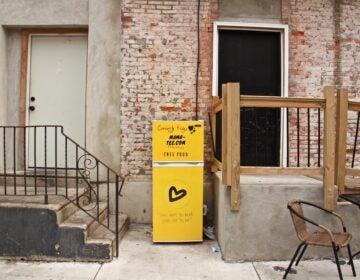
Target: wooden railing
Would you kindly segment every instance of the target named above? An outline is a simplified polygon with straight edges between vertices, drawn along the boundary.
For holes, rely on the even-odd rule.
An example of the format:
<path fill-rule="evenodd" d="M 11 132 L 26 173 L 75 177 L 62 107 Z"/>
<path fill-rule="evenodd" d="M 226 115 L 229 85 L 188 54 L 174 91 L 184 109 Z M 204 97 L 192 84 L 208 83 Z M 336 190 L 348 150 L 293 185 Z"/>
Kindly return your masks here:
<path fill-rule="evenodd" d="M 348 96 L 348 92 L 345 88 L 338 91 L 337 98 L 337 123 L 336 146 L 336 168 L 335 179 L 339 189 L 339 193 L 345 193 L 345 180 L 346 176 L 360 176 L 359 164 L 355 164 L 355 160 L 357 155 L 357 145 L 359 133 L 360 107 L 360 102 L 353 101 L 349 101 Z M 356 117 L 350 115 L 355 113 L 357 114 L 357 119 L 355 128 L 351 126 Z M 355 137 L 351 137 L 353 133 Z"/>
<path fill-rule="evenodd" d="M 334 209 L 335 205 L 335 143 L 336 109 L 336 103 L 334 87 L 324 87 L 324 98 L 304 98 L 284 97 L 252 96 L 240 95 L 240 84 L 236 83 L 229 83 L 222 85 L 222 98 L 214 97 L 212 109 L 212 128 L 214 141 L 215 143 L 217 113 L 222 112 L 221 120 L 222 124 L 221 141 L 221 162 L 217 160 L 214 155 L 213 162 L 213 169 L 218 169 L 222 170 L 222 183 L 231 187 L 231 210 L 236 211 L 240 210 L 240 174 L 247 174 L 270 175 L 319 175 L 323 176 L 324 190 L 324 203 L 326 208 L 330 209 Z M 272 108 L 303 108 L 315 108 L 324 110 L 323 137 L 323 147 L 322 151 L 323 163 L 323 167 L 268 167 L 240 166 L 240 113 L 241 107 Z"/>

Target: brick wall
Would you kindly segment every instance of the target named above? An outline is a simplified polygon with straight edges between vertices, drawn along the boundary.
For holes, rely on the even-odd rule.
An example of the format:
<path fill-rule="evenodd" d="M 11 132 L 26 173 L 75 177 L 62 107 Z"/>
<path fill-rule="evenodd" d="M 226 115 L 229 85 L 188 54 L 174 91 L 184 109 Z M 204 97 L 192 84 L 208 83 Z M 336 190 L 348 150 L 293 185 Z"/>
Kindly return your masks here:
<path fill-rule="evenodd" d="M 355 99 L 360 99 L 360 1 L 348 0 L 342 0 L 339 8 L 340 18 L 338 39 L 339 37 L 339 47 L 340 51 L 339 58 L 339 80 L 340 84 L 348 89 L 350 98 Z"/>
<path fill-rule="evenodd" d="M 179 1 L 169 0 L 164 1 L 140 0 L 124 0 L 122 4 L 122 42 L 121 47 L 122 57 L 121 80 L 121 99 L 122 103 L 121 114 L 121 121 L 122 137 L 121 142 L 122 164 L 122 174 L 130 173 L 132 177 L 149 179 L 151 174 L 151 161 L 152 157 L 151 140 L 151 120 L 195 120 L 195 89 L 197 58 L 197 0 L 183 0 Z M 212 49 L 212 22 L 217 16 L 217 0 L 201 1 L 200 18 L 201 16 L 200 37 L 201 49 L 199 70 L 199 119 L 204 119 L 208 123 L 207 113 L 210 107 L 211 93 Z M 209 134 L 207 130 L 206 136 L 205 153 L 208 161 L 211 149 Z"/>
<path fill-rule="evenodd" d="M 283 22 L 289 24 L 290 29 L 289 60 L 289 96 L 311 96 L 322 97 L 322 89 L 324 85 L 333 85 L 335 80 L 334 74 L 335 56 L 335 51 L 334 32 L 335 28 L 334 21 L 334 6 L 332 0 L 304 0 L 302 1 L 292 0 L 283 1 Z"/>
<path fill-rule="evenodd" d="M 360 8 L 360 1 L 310 0 L 299 1 L 295 0 L 283 0 L 282 5 L 282 19 L 283 23 L 289 24 L 290 32 L 289 57 L 289 96 L 323 97 L 323 87 L 327 85 L 335 85 L 348 88 L 350 98 L 360 98 L 360 68 L 359 64 L 360 58 Z M 302 109 L 300 115 L 300 165 L 307 165 L 307 111 Z M 290 124 L 289 128 L 290 146 L 290 159 L 291 165 L 297 165 L 297 145 L 296 110 L 291 110 L 289 114 Z M 311 113 L 310 126 L 311 148 L 311 163 L 317 165 L 317 113 L 314 109 Z M 355 122 L 352 117 L 349 133 L 349 142 L 353 139 Z"/>
<path fill-rule="evenodd" d="M 121 113 L 122 145 L 122 173 L 131 173 L 133 177 L 149 179 L 151 174 L 151 120 L 189 120 L 195 118 L 195 84 L 197 57 L 197 0 L 168 1 L 144 0 L 124 0 L 122 4 L 122 43 L 121 94 L 122 104 Z M 310 97 L 322 97 L 324 85 L 337 85 L 349 88 L 350 96 L 360 98 L 359 88 L 360 58 L 359 42 L 360 24 L 360 1 L 310 0 L 283 0 L 281 8 L 282 12 L 282 22 L 290 26 L 289 63 L 289 96 Z M 208 120 L 211 99 L 212 59 L 212 22 L 218 18 L 218 0 L 201 0 L 201 10 L 200 45 L 201 43 L 199 81 L 199 119 L 206 120 L 205 156 L 208 163 L 211 152 L 211 145 Z M 310 119 L 311 165 L 317 165 L 317 146 L 318 140 L 317 111 L 312 111 Z M 301 110 L 300 144 L 301 165 L 307 164 L 307 110 Z M 289 136 L 291 140 L 290 152 L 292 165 L 297 164 L 297 140 L 296 117 L 297 113 L 294 109 L 290 114 Z"/>

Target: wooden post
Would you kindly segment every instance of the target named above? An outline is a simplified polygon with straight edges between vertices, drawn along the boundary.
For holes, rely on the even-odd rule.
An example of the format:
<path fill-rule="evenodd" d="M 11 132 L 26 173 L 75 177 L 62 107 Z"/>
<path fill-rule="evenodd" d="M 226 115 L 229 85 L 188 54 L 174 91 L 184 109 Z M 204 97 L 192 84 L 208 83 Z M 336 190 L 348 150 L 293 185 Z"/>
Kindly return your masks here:
<path fill-rule="evenodd" d="M 211 136 L 212 134 L 213 152 L 212 154 L 211 152 L 211 163 L 212 161 L 211 168 L 211 172 L 215 172 L 214 173 L 218 171 L 218 168 L 215 163 L 216 136 L 216 113 L 214 109 L 214 104 L 217 104 L 219 101 L 220 100 L 218 96 L 213 96 L 212 103 L 211 121 L 211 125 L 210 130 L 212 131 Z"/>
<path fill-rule="evenodd" d="M 223 84 L 222 87 L 222 101 L 223 105 L 222 116 L 222 160 L 221 158 L 222 166 L 222 183 L 225 185 L 230 185 L 231 183 L 231 165 L 227 164 L 230 162 L 228 160 L 230 152 L 229 151 L 231 147 L 232 146 L 228 146 L 229 132 L 228 128 L 229 108 L 228 103 L 227 84 Z"/>
<path fill-rule="evenodd" d="M 324 204 L 325 208 L 330 209 L 335 209 L 335 195 L 334 191 L 335 171 L 335 128 L 336 108 L 334 92 L 334 87 L 330 86 L 326 86 L 324 89 L 324 93 L 326 101 L 324 121 L 324 177 L 323 181 L 324 187 Z"/>
<path fill-rule="evenodd" d="M 229 111 L 228 118 L 228 129 L 230 130 L 228 133 L 228 147 L 230 151 L 228 164 L 230 164 L 231 170 L 231 210 L 236 211 L 240 211 L 240 97 L 240 83 L 230 83 L 227 85 L 228 103 L 228 107 Z"/>
<path fill-rule="evenodd" d="M 222 85 L 222 102 L 223 106 L 222 117 L 222 174 L 223 184 L 231 187 L 231 210 L 235 211 L 239 211 L 240 207 L 240 97 L 239 99 L 240 91 L 240 84 L 236 83 L 230 83 Z"/>
<path fill-rule="evenodd" d="M 346 155 L 347 126 L 348 101 L 348 91 L 345 89 L 339 89 L 337 92 L 337 107 L 336 138 L 336 157 L 335 182 L 338 187 L 339 193 L 344 193 L 345 189 L 345 177 Z"/>

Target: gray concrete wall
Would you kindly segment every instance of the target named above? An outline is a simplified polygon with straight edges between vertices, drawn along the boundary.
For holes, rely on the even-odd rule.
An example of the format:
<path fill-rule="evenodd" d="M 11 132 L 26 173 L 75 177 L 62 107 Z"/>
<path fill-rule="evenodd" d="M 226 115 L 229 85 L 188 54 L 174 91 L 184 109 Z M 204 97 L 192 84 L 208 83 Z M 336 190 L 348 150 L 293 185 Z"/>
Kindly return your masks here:
<path fill-rule="evenodd" d="M 86 27 L 88 24 L 88 0 L 76 0 L 78 1 L 66 0 L 53 1 L 51 0 L 0 0 L 0 57 L 2 62 L 0 68 L 0 95 L 1 99 L 0 112 L 0 118 L 1 124 L 18 125 L 19 108 L 18 101 L 19 99 L 20 85 L 21 42 L 20 33 L 20 28 L 57 27 Z"/>
<path fill-rule="evenodd" d="M 0 24 L 7 26 L 64 26 L 68 25 L 77 26 L 81 25 L 85 26 L 88 22 L 88 0 L 55 0 L 57 1 L 49 0 L 0 0 Z"/>
<path fill-rule="evenodd" d="M 89 150 L 99 158 L 104 160 L 108 164 L 116 171 L 120 173 L 120 91 L 120 51 L 121 29 L 121 1 L 115 0 L 89 0 L 89 34 L 88 57 L 87 87 L 86 106 L 86 145 Z"/>
<path fill-rule="evenodd" d="M 287 202 L 292 199 L 300 199 L 323 205 L 323 191 L 322 182 L 303 176 L 241 176 L 241 207 L 239 212 L 230 211 L 230 189 L 221 184 L 221 171 L 214 175 L 215 201 L 215 216 L 217 237 L 225 260 L 230 261 L 251 261 L 284 260 L 291 259 L 299 243 L 297 239 L 287 206 Z M 360 237 L 357 233 L 360 229 L 359 219 L 360 213 L 359 208 L 347 203 L 337 204 L 337 210 L 344 218 L 349 232 L 354 233 L 352 243 L 354 251 L 360 247 Z M 310 211 L 305 208 L 305 213 L 321 224 L 342 231 L 341 226 L 336 219 L 330 219 L 320 211 Z M 308 258 L 331 258 L 333 254 L 330 248 L 310 247 L 303 257 Z M 343 255 L 347 257 L 347 252 L 343 249 Z"/>
<path fill-rule="evenodd" d="M 89 31 L 88 42 L 88 59 L 86 117 L 86 148 L 100 159 L 118 172 L 120 171 L 120 68 L 121 0 L 60 0 L 56 1 L 50 0 L 0 0 L 0 61 L 5 62 L 0 64 L 0 124 L 18 125 L 19 113 L 21 46 L 21 28 L 53 28 L 88 27 Z"/>
<path fill-rule="evenodd" d="M 0 62 L 1 60 L 0 67 L 0 124 L 6 124 L 6 112 L 7 96 L 6 91 L 7 83 L 6 85 L 7 80 L 6 69 L 7 62 L 6 49 L 6 34 L 4 28 L 3 29 L 0 25 Z"/>
<path fill-rule="evenodd" d="M 6 32 L 4 28 L 0 25 L 0 62 L 1 60 L 0 67 L 0 125 L 6 124 L 7 122 L 7 96 L 6 92 L 7 82 L 6 68 L 7 64 L 6 47 Z M 3 170 L 3 165 L 4 165 L 2 161 L 0 161 L 0 169 Z M 0 148 L 1 154 L 3 154 L 3 148 Z M 3 137 L 2 132 L 0 132 L 1 137 Z"/>
<path fill-rule="evenodd" d="M 246 21 L 273 22 L 280 22 L 281 18 L 281 0 L 240 0 L 242 1 L 234 0 L 219 0 L 219 10 L 220 20 L 237 21 Z"/>
<path fill-rule="evenodd" d="M 7 85 L 6 89 L 7 101 L 7 118 L 6 125 L 19 125 L 19 117 L 20 83 L 21 61 L 21 32 L 16 29 L 9 29 L 7 32 L 7 49 L 6 53 L 7 59 Z"/>

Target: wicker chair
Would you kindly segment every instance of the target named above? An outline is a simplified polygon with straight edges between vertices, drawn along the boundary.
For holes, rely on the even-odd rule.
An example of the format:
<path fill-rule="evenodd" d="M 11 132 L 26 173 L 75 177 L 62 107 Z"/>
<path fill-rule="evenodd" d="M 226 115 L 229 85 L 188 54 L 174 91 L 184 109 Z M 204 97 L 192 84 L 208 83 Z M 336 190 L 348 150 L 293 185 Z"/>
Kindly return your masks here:
<path fill-rule="evenodd" d="M 339 276 L 341 280 L 343 279 L 337 252 L 341 247 L 347 247 L 349 258 L 349 263 L 351 266 L 354 278 L 356 274 L 352 258 L 350 246 L 349 244 L 352 237 L 350 233 L 347 233 L 342 217 L 338 214 L 311 203 L 299 200 L 293 200 L 288 203 L 288 208 L 290 212 L 298 238 L 301 242 L 297 248 L 293 257 L 283 277 L 285 280 L 301 248 L 303 248 L 295 264 L 297 266 L 301 259 L 308 245 L 332 247 L 334 254 Z M 311 206 L 324 211 L 325 213 L 330 214 L 338 218 L 341 222 L 343 228 L 343 232 L 334 232 L 326 227 L 311 220 L 305 217 L 302 208 L 302 204 Z M 318 228 L 316 230 L 310 231 L 307 226 L 307 222 Z"/>

